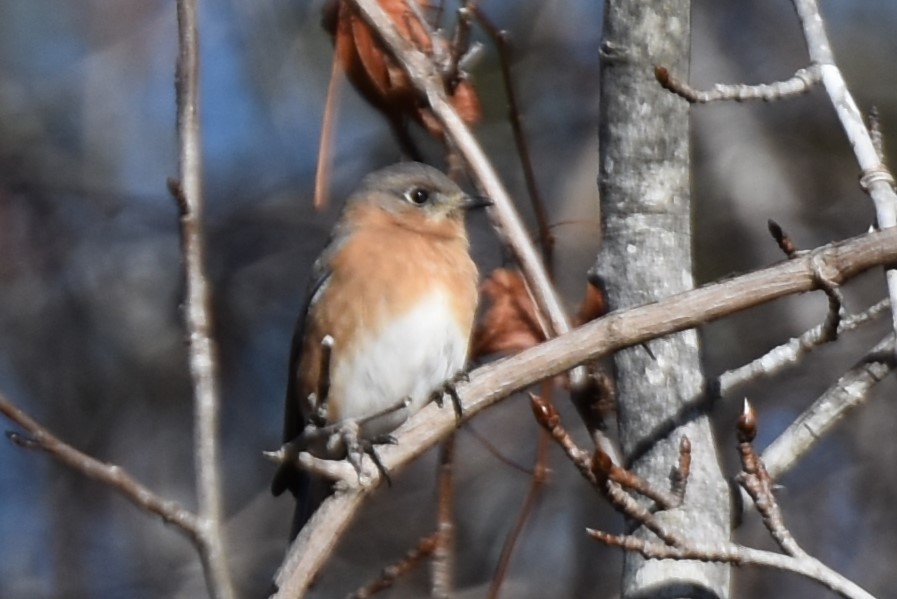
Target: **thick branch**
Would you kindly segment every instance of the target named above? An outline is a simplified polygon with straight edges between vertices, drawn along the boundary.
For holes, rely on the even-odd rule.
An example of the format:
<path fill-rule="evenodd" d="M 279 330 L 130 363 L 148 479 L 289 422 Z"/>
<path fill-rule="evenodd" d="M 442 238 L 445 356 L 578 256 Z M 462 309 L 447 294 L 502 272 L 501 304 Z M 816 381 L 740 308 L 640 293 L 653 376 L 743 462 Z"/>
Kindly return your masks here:
<path fill-rule="evenodd" d="M 513 356 L 484 366 L 471 373 L 469 382 L 458 384 L 457 389 L 463 408 L 463 420 L 469 420 L 481 411 L 515 392 L 541 380 L 563 373 L 576 365 L 658 337 L 697 326 L 788 295 L 813 290 L 818 283 L 814 262 L 822 264 L 830 281 L 840 284 L 868 269 L 897 260 L 897 233 L 897 229 L 869 234 L 809 252 L 805 255 L 771 267 L 670 297 L 654 303 L 612 313 L 563 335 Z M 372 473 L 370 486 L 347 489 L 328 499 L 313 519 L 304 527 L 277 576 L 280 592 L 275 596 L 284 599 L 301 595 L 326 560 L 328 554 L 369 492 L 382 482 L 380 475 L 366 457 L 366 470 Z M 383 447 L 379 453 L 384 466 L 391 471 L 398 470 L 455 430 L 457 426 L 455 412 L 449 407 L 442 409 L 432 404 L 420 411 L 395 432 L 398 444 Z"/>

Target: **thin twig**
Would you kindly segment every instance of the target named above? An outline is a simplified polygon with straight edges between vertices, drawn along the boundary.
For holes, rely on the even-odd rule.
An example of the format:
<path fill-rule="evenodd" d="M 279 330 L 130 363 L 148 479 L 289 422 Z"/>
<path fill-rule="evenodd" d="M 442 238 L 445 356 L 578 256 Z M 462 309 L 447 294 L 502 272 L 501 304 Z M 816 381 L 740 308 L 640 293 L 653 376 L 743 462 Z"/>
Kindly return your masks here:
<path fill-rule="evenodd" d="M 500 462 L 513 469 L 526 475 L 531 476 L 535 474 L 533 469 L 525 466 L 508 457 L 487 438 L 480 432 L 476 428 L 473 423 L 468 423 L 462 430 L 475 438 L 487 451 L 491 455 Z"/>
<path fill-rule="evenodd" d="M 816 274 L 819 286 L 827 296 L 829 304 L 829 309 L 822 327 L 821 336 L 818 340 L 820 344 L 836 341 L 838 337 L 838 332 L 842 317 L 843 296 L 837 286 L 828 280 L 825 273 L 821 269 L 817 269 Z M 775 220 L 768 219 L 768 228 L 780 249 L 785 253 L 788 258 L 795 258 L 799 252 L 795 243 Z"/>
<path fill-rule="evenodd" d="M 454 485 L 453 464 L 455 453 L 455 434 L 448 436 L 440 447 L 437 491 L 438 495 L 436 546 L 433 553 L 432 569 L 431 599 L 446 599 L 452 595 L 454 584 L 455 541 L 454 528 Z"/>
<path fill-rule="evenodd" d="M 198 547 L 202 544 L 200 524 L 195 514 L 174 501 L 163 498 L 155 493 L 138 481 L 120 466 L 102 462 L 77 450 L 55 436 L 25 412 L 13 404 L 0 393 L 0 412 L 27 432 L 27 437 L 12 431 L 7 431 L 7 437 L 15 444 L 27 449 L 43 451 L 66 466 L 83 475 L 106 485 L 130 501 L 140 509 L 159 516 L 167 523 L 173 524 L 181 531 Z"/>
<path fill-rule="evenodd" d="M 539 428 L 536 450 L 536 455 L 529 485 L 512 527 L 506 538 L 490 584 L 488 599 L 498 599 L 502 586 L 506 578 L 513 554 L 524 528 L 536 505 L 538 500 L 548 481 L 548 469 L 547 465 L 549 444 L 550 439 L 549 434 L 544 428 Z M 551 402 L 554 386 L 552 380 L 542 381 L 543 401 Z"/>
<path fill-rule="evenodd" d="M 198 18 L 196 0 L 177 0 L 179 43 L 176 78 L 177 122 L 179 145 L 179 177 L 177 198 L 181 211 L 181 230 L 187 293 L 185 307 L 189 344 L 189 359 L 194 388 L 195 416 L 195 453 L 199 515 L 203 541 L 201 553 L 208 585 L 213 596 L 228 599 L 235 596 L 228 569 L 222 530 L 221 488 L 218 457 L 218 410 L 220 394 L 218 389 L 217 350 L 213 339 L 208 278 L 205 270 L 204 243 L 202 232 L 202 160 L 200 119 Z"/>
<path fill-rule="evenodd" d="M 827 343 L 837 340 L 838 332 L 842 318 L 843 295 L 835 282 L 831 280 L 825 270 L 825 264 L 815 260 L 811 262 L 813 267 L 818 286 L 826 294 L 829 305 L 825 320 L 823 323 L 820 341 L 822 343 Z"/>
<path fill-rule="evenodd" d="M 677 497 L 668 492 L 656 488 L 646 480 L 628 469 L 616 465 L 607 453 L 599 448 L 594 453 L 592 459 L 592 469 L 598 480 L 608 480 L 617 484 L 622 488 L 639 494 L 653 501 L 659 509 L 664 510 L 676 507 L 681 503 Z M 682 463 L 680 450 L 680 464 Z M 688 447 L 690 452 L 690 443 Z"/>
<path fill-rule="evenodd" d="M 568 432 L 561 423 L 560 416 L 554 406 L 549 402 L 534 394 L 530 393 L 531 407 L 534 416 L 537 422 L 562 449 L 570 460 L 588 482 L 599 489 L 601 485 L 592 466 L 591 456 L 577 445 Z"/>
<path fill-rule="evenodd" d="M 779 373 L 786 368 L 797 364 L 812 351 L 825 343 L 825 324 L 820 324 L 768 352 L 762 356 L 745 365 L 722 374 L 719 378 L 719 393 L 721 397 L 734 397 L 736 389 L 750 382 L 763 378 L 767 378 Z M 839 335 L 855 330 L 881 316 L 890 306 L 890 301 L 885 298 L 864 311 L 842 319 L 837 329 Z"/>
<path fill-rule="evenodd" d="M 368 599 L 381 591 L 393 586 L 398 579 L 408 573 L 420 564 L 424 559 L 433 554 L 437 544 L 438 533 L 434 533 L 421 539 L 415 547 L 411 550 L 398 562 L 383 569 L 380 576 L 375 580 L 347 596 L 347 599 Z"/>
<path fill-rule="evenodd" d="M 756 453 L 753 444 L 757 431 L 756 415 L 750 403 L 745 399 L 743 410 L 737 424 L 738 438 L 738 449 L 742 465 L 742 472 L 736 477 L 737 481 L 749 495 L 762 518 L 763 522 L 770 534 L 784 552 L 793 557 L 808 557 L 807 553 L 800 547 L 785 525 L 783 517 L 773 492 L 773 483 L 762 461 Z"/>
<path fill-rule="evenodd" d="M 327 90 L 321 125 L 321 132 L 319 140 L 318 159 L 316 167 L 313 206 L 320 212 L 326 208 L 329 196 L 333 140 L 336 128 L 343 77 L 339 62 L 334 58 Z"/>
<path fill-rule="evenodd" d="M 655 77 L 662 87 L 686 100 L 691 103 L 707 103 L 717 101 L 747 101 L 756 100 L 769 101 L 778 100 L 806 93 L 821 81 L 821 71 L 815 64 L 805 68 L 800 69 L 789 79 L 769 84 L 748 85 L 744 84 L 715 84 L 710 92 L 695 89 L 686 83 L 674 78 L 664 66 L 655 66 Z"/>
<path fill-rule="evenodd" d="M 523 129 L 523 121 L 511 70 L 511 39 L 508 31 L 498 28 L 482 11 L 479 7 L 473 7 L 471 11 L 481 23 L 498 50 L 499 60 L 505 94 L 508 104 L 508 117 L 521 162 L 528 195 L 536 220 L 540 246 L 547 269 L 551 271 L 554 253 L 555 238 L 550 225 L 544 202 L 539 191 L 527 138 Z"/>
<path fill-rule="evenodd" d="M 606 490 L 606 497 L 616 509 L 632 522 L 637 522 L 652 532 L 667 544 L 673 546 L 682 546 L 686 541 L 677 533 L 664 527 L 651 510 L 639 502 L 616 483 L 608 482 Z"/>
<path fill-rule="evenodd" d="M 471 11 L 463 0 L 457 11 L 457 22 L 449 49 L 450 56 L 449 67 L 446 71 L 445 76 L 449 87 L 449 91 L 452 91 L 452 85 L 456 85 L 463 77 L 464 67 L 462 63 L 464 63 L 471 50 L 470 42 L 471 20 Z"/>
<path fill-rule="evenodd" d="M 560 416 L 552 404 L 536 395 L 530 394 L 532 412 L 537 422 L 564 451 L 586 480 L 603 494 L 608 494 L 609 485 L 634 491 L 655 502 L 660 509 L 669 509 L 680 504 L 679 498 L 667 492 L 655 488 L 649 483 L 634 473 L 615 464 L 611 456 L 600 448 L 596 448 L 591 457 L 576 444 L 561 422 Z M 690 462 L 690 443 L 680 445 L 679 467 L 683 466 L 686 477 Z M 683 453 L 689 454 L 688 458 L 683 457 Z"/>

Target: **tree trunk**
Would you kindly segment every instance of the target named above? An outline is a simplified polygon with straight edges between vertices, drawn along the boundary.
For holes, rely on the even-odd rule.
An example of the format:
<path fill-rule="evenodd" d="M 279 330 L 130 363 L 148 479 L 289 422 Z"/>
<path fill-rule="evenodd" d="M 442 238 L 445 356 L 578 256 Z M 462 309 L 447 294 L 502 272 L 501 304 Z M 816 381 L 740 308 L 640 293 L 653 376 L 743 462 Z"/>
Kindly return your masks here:
<path fill-rule="evenodd" d="M 593 271 L 604 281 L 612 310 L 651 302 L 693 287 L 689 177 L 690 173 L 688 103 L 662 90 L 653 77 L 654 65 L 665 65 L 680 77 L 687 77 L 690 41 L 690 2 L 686 0 L 607 0 L 605 5 L 602 58 L 599 190 L 602 202 L 603 244 Z M 656 516 L 683 537 L 704 542 L 728 540 L 730 516 L 729 491 L 719 468 L 714 440 L 702 403 L 705 394 L 697 333 L 693 330 L 618 352 L 615 357 L 620 438 L 627 466 L 659 487 L 669 486 L 671 468 L 677 463 L 679 440 L 686 435 L 692 444 L 692 468 L 684 505 Z M 689 561 L 649 560 L 630 552 L 625 558 L 622 596 L 630 598 L 727 597 L 730 571 L 727 566 Z M 644 527 L 635 534 L 656 540 Z"/>

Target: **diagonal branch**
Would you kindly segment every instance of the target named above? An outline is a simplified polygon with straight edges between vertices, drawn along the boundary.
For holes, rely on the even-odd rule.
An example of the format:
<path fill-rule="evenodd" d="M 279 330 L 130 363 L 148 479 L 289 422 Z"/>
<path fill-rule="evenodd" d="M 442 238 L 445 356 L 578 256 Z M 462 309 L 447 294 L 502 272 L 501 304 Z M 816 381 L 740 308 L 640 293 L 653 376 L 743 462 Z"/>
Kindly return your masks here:
<path fill-rule="evenodd" d="M 0 412 L 28 433 L 27 437 L 11 431 L 6 433 L 10 440 L 21 447 L 43 451 L 70 468 L 113 489 L 138 507 L 150 513 L 158 515 L 166 522 L 172 524 L 182 531 L 197 547 L 201 547 L 202 543 L 200 524 L 196 515 L 176 502 L 159 496 L 139 482 L 118 465 L 105 463 L 79 451 L 62 441 L 23 411 L 11 403 L 7 398 L 0 394 Z"/>
<path fill-rule="evenodd" d="M 735 390 L 748 383 L 777 374 L 789 367 L 797 364 L 810 353 L 827 342 L 825 331 L 826 326 L 824 322 L 772 349 L 749 363 L 719 375 L 718 385 L 720 397 L 732 397 Z M 852 331 L 872 321 L 891 306 L 889 300 L 884 299 L 860 313 L 851 315 L 841 320 L 837 329 L 837 335 Z"/>
<path fill-rule="evenodd" d="M 815 250 L 777 265 L 666 298 L 654 303 L 612 313 L 516 355 L 481 367 L 470 373 L 469 381 L 456 386 L 465 421 L 511 394 L 536 382 L 564 372 L 576 365 L 605 356 L 620 349 L 716 320 L 730 314 L 792 294 L 811 291 L 818 285 L 818 270 L 821 264 L 831 282 L 840 284 L 868 269 L 897 260 L 897 229 L 869 234 Z M 284 599 L 301 595 L 325 562 L 329 553 L 367 495 L 382 482 L 382 476 L 365 457 L 371 481 L 368 486 L 358 486 L 352 474 L 344 481 L 347 488 L 326 501 L 290 548 L 287 559 L 276 576 L 279 592 L 273 596 Z M 458 424 L 453 410 L 431 404 L 420 411 L 395 432 L 397 444 L 384 447 L 379 453 L 383 464 L 390 472 L 401 468 L 454 431 Z"/>
<path fill-rule="evenodd" d="M 482 190 L 494 203 L 488 211 L 500 238 L 513 254 L 528 284 L 529 289 L 546 320 L 549 336 L 561 335 L 571 329 L 570 321 L 508 193 L 476 139 L 454 109 L 445 94 L 443 79 L 438 69 L 426 55 L 412 47 L 396 30 L 391 20 L 376 0 L 348 0 L 356 5 L 360 13 L 406 71 L 412 83 L 421 94 L 451 141 L 464 158 Z M 573 388 L 580 388 L 585 382 L 585 369 L 578 368 L 570 374 Z"/>
<path fill-rule="evenodd" d="M 793 422 L 765 449 L 762 456 L 771 477 L 776 480 L 792 468 L 831 429 L 840 422 L 853 410 L 866 402 L 872 388 L 895 369 L 895 336 L 891 333 L 877 344 Z"/>

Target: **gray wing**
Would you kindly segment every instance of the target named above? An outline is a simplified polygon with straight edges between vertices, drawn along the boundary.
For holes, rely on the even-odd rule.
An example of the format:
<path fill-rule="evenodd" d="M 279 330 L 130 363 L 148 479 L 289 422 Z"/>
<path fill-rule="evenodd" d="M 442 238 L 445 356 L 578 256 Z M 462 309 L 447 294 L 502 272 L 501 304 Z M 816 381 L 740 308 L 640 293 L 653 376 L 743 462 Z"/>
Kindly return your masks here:
<path fill-rule="evenodd" d="M 287 386 L 284 409 L 283 442 L 287 443 L 300 435 L 307 425 L 307 415 L 300 410 L 299 383 L 299 368 L 306 323 L 310 310 L 319 298 L 326 287 L 332 273 L 330 265 L 332 257 L 340 250 L 351 233 L 350 227 L 346 225 L 344 219 L 340 217 L 324 249 L 313 265 L 311 280 L 305 295 L 305 300 L 294 328 L 289 359 Z M 285 463 L 279 467 L 272 480 L 271 491 L 276 497 L 289 489 L 299 502 L 307 492 L 309 483 L 307 474 L 291 465 Z"/>
<path fill-rule="evenodd" d="M 306 321 L 309 310 L 319 294 L 325 288 L 331 274 L 325 260 L 330 252 L 326 252 L 317 260 L 313 269 L 312 283 L 307 291 L 305 300 L 294 328 L 291 344 L 288 366 L 288 375 L 286 395 L 284 404 L 283 443 L 287 443 L 297 438 L 307 426 L 307 416 L 300 410 L 299 383 L 299 369 Z M 278 497 L 287 488 L 298 498 L 302 496 L 307 485 L 306 477 L 303 472 L 289 464 L 283 464 L 278 468 L 271 485 L 271 492 Z"/>

